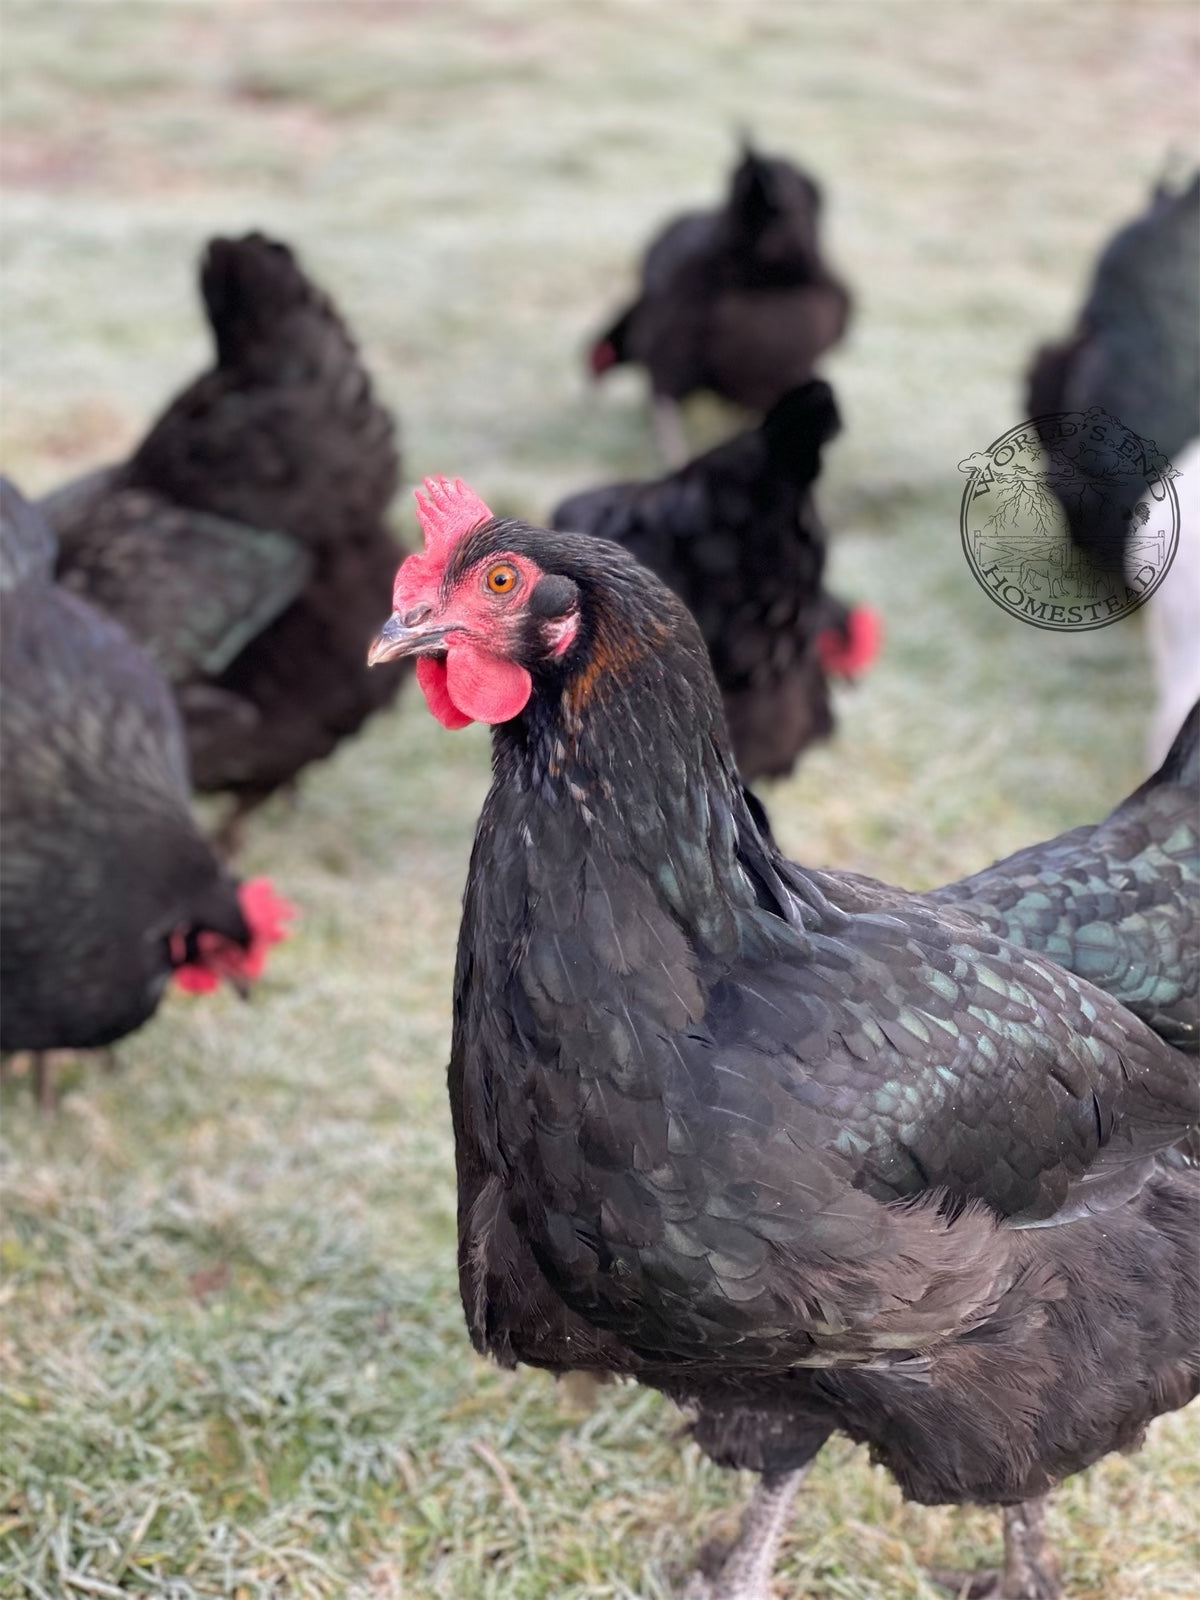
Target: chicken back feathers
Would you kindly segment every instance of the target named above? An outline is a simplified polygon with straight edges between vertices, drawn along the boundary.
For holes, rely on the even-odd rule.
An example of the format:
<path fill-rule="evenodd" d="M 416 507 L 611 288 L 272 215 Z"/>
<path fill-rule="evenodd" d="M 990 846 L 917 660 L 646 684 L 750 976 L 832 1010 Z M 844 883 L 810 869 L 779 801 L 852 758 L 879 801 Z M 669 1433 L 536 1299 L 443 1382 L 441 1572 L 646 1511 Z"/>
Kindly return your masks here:
<path fill-rule="evenodd" d="M 923 893 L 910 893 L 851 872 L 809 872 L 808 876 L 844 911 L 885 911 L 903 903 L 934 905 L 942 915 L 964 914 L 1012 944 L 1049 956 L 1056 964 L 1105 990 L 1173 1046 L 1194 1054 L 1200 1047 L 1200 967 L 1196 955 L 1200 908 L 1200 820 L 1196 811 L 1200 786 L 1200 708 L 1193 708 L 1160 769 L 1099 824 L 1080 826 L 1053 839 L 1027 847 L 966 878 Z"/>
<path fill-rule="evenodd" d="M 1194 1052 L 1200 1049 L 1200 974 L 1196 955 L 1200 925 L 1200 821 L 1196 809 L 1200 785 L 1200 707 L 1193 707 L 1161 768 L 1103 821 L 1017 853 L 974 875 L 930 894 L 931 901 L 962 907 L 1012 943 L 1037 950 L 1108 992 L 1176 1047 Z"/>

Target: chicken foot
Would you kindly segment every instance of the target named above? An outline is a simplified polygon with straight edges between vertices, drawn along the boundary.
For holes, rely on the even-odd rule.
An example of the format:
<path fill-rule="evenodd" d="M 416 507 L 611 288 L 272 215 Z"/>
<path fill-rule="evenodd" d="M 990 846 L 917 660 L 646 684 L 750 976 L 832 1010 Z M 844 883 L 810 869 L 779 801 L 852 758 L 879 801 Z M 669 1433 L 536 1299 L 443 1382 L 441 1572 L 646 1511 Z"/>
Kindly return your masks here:
<path fill-rule="evenodd" d="M 1004 1508 L 1004 1566 L 1001 1572 L 969 1574 L 938 1569 L 929 1573 L 935 1582 L 963 1600 L 1061 1600 L 1056 1558 L 1045 1537 L 1045 1499 L 1039 1499 Z"/>
<path fill-rule="evenodd" d="M 809 1469 L 807 1465 L 785 1473 L 763 1474 L 742 1517 L 738 1536 L 712 1575 L 696 1573 L 684 1593 L 684 1600 L 772 1600 L 771 1579 L 793 1497 Z"/>

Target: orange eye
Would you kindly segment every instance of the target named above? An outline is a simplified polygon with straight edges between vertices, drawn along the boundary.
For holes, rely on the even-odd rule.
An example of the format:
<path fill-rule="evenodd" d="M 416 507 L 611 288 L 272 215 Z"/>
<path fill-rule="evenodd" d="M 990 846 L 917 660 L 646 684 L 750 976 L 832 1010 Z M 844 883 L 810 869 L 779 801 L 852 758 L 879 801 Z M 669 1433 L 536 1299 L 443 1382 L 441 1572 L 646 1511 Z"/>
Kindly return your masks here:
<path fill-rule="evenodd" d="M 488 571 L 485 580 L 486 587 L 492 594 L 505 594 L 513 591 L 519 582 L 517 570 L 506 562 L 494 566 Z"/>

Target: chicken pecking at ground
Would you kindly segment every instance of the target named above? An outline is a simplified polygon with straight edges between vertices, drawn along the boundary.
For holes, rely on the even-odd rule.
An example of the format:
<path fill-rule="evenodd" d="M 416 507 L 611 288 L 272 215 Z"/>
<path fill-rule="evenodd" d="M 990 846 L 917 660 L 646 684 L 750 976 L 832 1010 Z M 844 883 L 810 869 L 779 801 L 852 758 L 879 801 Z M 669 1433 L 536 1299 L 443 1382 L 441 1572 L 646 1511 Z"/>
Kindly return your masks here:
<path fill-rule="evenodd" d="M 53 581 L 54 541 L 43 518 L 7 480 L 0 480 L 0 725 L 4 754 L 0 775 L 0 1050 L 41 1052 L 104 1047 L 139 1027 L 154 1013 L 171 979 L 187 991 L 202 992 L 227 979 L 240 988 L 260 975 L 269 946 L 282 936 L 290 910 L 264 878 L 240 883 L 225 870 L 191 817 L 183 729 L 168 686 L 157 668 L 119 625 Z M 54 1095 L 46 1061 L 34 1059 L 40 1097 L 45 1105 Z"/>
<path fill-rule="evenodd" d="M 897 894 L 894 905 L 847 908 L 766 840 L 745 804 L 704 642 L 679 599 L 618 547 L 499 519 L 465 486 L 435 481 L 420 506 L 426 549 L 403 564 L 373 660 L 413 656 L 429 708 L 444 725 L 493 724 L 493 778 L 471 858 L 457 962 L 450 1083 L 459 1183 L 460 1282 L 472 1341 L 502 1363 L 623 1373 L 666 1392 L 695 1413 L 695 1438 L 715 1460 L 763 1474 L 739 1540 L 713 1578 L 695 1578 L 691 1592 L 727 1600 L 763 1600 L 791 1495 L 826 1438 L 837 1429 L 868 1445 L 913 1500 L 1007 1506 L 1005 1596 L 1046 1600 L 1058 1592 L 1035 1505 L 1061 1478 L 1137 1441 L 1153 1416 L 1184 1404 L 1200 1384 L 1196 1239 L 1200 1177 L 1179 1151 L 1199 1116 L 1195 1064 L 1101 990 L 955 908 Z"/>
<path fill-rule="evenodd" d="M 596 535 L 619 543 L 670 586 L 692 612 L 708 647 L 738 765 L 747 781 L 788 775 L 805 747 L 834 730 L 828 677 L 853 678 L 870 663 L 878 647 L 879 621 L 868 609 L 847 607 L 823 589 L 826 535 L 811 492 L 820 471 L 822 447 L 839 431 L 839 417 L 831 388 L 822 380 L 810 380 L 777 401 L 761 424 L 699 457 L 672 474 L 652 482 L 618 484 L 575 495 L 558 505 L 551 518 L 554 528 Z"/>
<path fill-rule="evenodd" d="M 172 401 L 129 460 L 72 482 L 40 503 L 60 544 L 60 580 L 119 620 L 168 675 L 184 719 L 193 781 L 199 791 L 228 791 L 235 800 L 222 837 L 232 848 L 243 817 L 393 700 L 404 672 L 399 666 L 374 679 L 363 664 L 400 551 L 384 523 L 399 471 L 392 419 L 377 398 L 353 340 L 329 298 L 311 283 L 288 248 L 257 233 L 238 239 L 213 238 L 203 257 L 199 283 L 216 342 L 216 363 Z"/>
<path fill-rule="evenodd" d="M 787 391 L 810 377 L 818 357 L 842 337 L 849 316 L 850 296 L 822 259 L 818 232 L 822 197 L 817 183 L 791 162 L 747 149 L 731 175 L 728 197 L 720 209 L 682 214 L 658 233 L 644 254 L 640 294 L 593 343 L 588 360 L 596 377 L 626 361 L 643 365 L 650 375 L 658 440 L 668 463 L 679 464 L 687 454 L 677 403 L 704 388 L 751 410 L 766 410 Z"/>

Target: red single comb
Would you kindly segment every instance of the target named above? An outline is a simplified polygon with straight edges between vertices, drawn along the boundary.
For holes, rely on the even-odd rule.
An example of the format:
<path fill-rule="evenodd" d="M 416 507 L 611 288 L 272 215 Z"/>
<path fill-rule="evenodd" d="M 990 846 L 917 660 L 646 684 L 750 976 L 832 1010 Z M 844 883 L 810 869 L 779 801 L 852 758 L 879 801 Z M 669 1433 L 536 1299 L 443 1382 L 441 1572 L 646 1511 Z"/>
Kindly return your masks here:
<path fill-rule="evenodd" d="M 420 490 L 414 491 L 418 516 L 425 538 L 425 553 L 432 554 L 439 552 L 482 523 L 492 518 L 492 512 L 479 496 L 459 478 L 451 484 L 445 477 L 424 479 L 425 498 Z"/>
<path fill-rule="evenodd" d="M 251 944 L 241 969 L 246 978 L 256 978 L 261 975 L 269 947 L 291 936 L 288 924 L 297 914 L 296 907 L 276 892 L 270 878 L 261 877 L 242 881 L 238 891 L 239 904 L 251 932 Z"/>
<path fill-rule="evenodd" d="M 444 477 L 426 477 L 421 490 L 414 490 L 418 517 L 424 536 L 423 553 L 408 557 L 397 574 L 393 597 L 393 608 L 400 611 L 415 597 L 419 588 L 437 583 L 451 551 L 462 536 L 492 518 L 493 513 L 483 500 L 460 479 L 451 482 Z"/>

